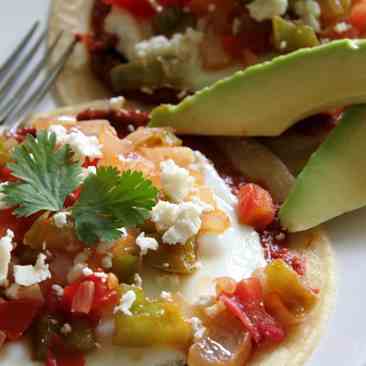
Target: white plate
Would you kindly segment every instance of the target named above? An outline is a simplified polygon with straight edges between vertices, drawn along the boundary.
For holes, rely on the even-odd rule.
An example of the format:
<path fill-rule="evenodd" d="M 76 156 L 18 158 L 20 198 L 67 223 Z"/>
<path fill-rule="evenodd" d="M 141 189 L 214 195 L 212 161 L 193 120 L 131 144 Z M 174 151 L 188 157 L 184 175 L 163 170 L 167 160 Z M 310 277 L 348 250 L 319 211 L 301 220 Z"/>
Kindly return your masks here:
<path fill-rule="evenodd" d="M 335 220 L 328 225 L 330 236 L 336 253 L 337 265 L 337 299 L 335 312 L 331 316 L 328 329 L 316 351 L 308 362 L 306 366 L 366 366 L 366 316 L 364 312 L 366 297 L 364 282 L 366 282 L 366 226 L 366 210 L 361 210 Z M 17 0 L 7 1 L 3 0 L 0 15 L 0 63 L 20 38 L 27 30 L 35 19 L 41 19 L 45 27 L 49 0 Z M 40 108 L 44 110 L 52 108 L 55 104 L 50 95 Z"/>

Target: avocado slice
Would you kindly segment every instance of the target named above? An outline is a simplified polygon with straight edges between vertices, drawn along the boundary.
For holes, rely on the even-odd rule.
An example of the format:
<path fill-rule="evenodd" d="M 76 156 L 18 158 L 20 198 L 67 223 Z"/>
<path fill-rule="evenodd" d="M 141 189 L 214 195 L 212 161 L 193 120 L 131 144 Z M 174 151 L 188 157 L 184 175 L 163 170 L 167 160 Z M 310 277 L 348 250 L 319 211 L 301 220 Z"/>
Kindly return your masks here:
<path fill-rule="evenodd" d="M 345 112 L 339 123 L 329 135 L 325 141 L 311 157 L 304 169 L 297 178 L 296 182 L 287 199 L 281 208 L 279 214 L 281 224 L 291 232 L 302 231 L 316 226 L 332 218 L 366 205 L 366 164 L 365 160 L 366 148 L 366 104 L 353 106 Z"/>
<path fill-rule="evenodd" d="M 278 136 L 296 122 L 313 114 L 339 106 L 366 102 L 366 40 L 340 40 L 316 47 L 303 49 L 248 68 L 216 83 L 183 100 L 178 106 L 164 105 L 152 110 L 150 126 L 171 126 L 180 134 L 224 135 L 229 136 Z"/>

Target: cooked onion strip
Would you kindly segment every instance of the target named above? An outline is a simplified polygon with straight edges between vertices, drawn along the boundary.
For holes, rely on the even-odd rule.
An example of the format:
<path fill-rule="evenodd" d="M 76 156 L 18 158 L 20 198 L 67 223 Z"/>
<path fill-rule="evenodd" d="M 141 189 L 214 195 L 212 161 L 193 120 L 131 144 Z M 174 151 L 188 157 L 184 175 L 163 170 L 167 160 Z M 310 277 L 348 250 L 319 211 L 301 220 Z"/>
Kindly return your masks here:
<path fill-rule="evenodd" d="M 238 171 L 242 173 L 247 179 L 260 185 L 269 190 L 276 203 L 282 203 L 286 198 L 294 183 L 294 178 L 282 161 L 267 148 L 265 146 L 253 139 L 227 138 L 220 138 L 215 140 L 216 143 Z"/>

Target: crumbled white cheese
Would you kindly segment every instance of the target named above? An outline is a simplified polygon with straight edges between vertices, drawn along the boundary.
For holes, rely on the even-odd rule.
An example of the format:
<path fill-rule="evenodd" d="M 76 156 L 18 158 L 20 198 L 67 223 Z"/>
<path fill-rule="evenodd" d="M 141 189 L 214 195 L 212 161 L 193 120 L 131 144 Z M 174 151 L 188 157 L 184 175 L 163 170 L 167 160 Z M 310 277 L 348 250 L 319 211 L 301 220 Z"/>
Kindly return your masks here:
<path fill-rule="evenodd" d="M 90 166 L 86 168 L 82 168 L 81 178 L 83 181 L 90 175 L 95 175 L 97 170 L 98 169 L 94 166 Z"/>
<path fill-rule="evenodd" d="M 99 143 L 98 137 L 94 136 L 88 136 L 76 129 L 72 129 L 70 133 L 68 134 L 66 143 L 70 145 L 76 156 L 82 159 L 86 157 L 93 159 L 102 157 L 102 147 Z"/>
<path fill-rule="evenodd" d="M 82 274 L 85 276 L 89 276 L 93 275 L 94 271 L 93 273 L 93 270 L 88 267 L 84 267 L 82 270 Z"/>
<path fill-rule="evenodd" d="M 172 301 L 172 295 L 171 293 L 166 291 L 162 291 L 160 295 L 161 299 L 162 299 L 166 301 Z"/>
<path fill-rule="evenodd" d="M 56 140 L 58 144 L 69 144 L 71 148 L 74 152 L 77 157 L 81 159 L 88 157 L 92 159 L 102 157 L 102 147 L 99 143 L 98 137 L 94 136 L 88 136 L 83 133 L 74 127 L 69 133 L 62 125 L 51 125 L 48 129 L 48 133 L 52 133 L 52 132 L 56 134 Z"/>
<path fill-rule="evenodd" d="M 136 295 L 134 291 L 130 290 L 121 296 L 120 303 L 119 305 L 115 307 L 114 311 L 115 315 L 117 312 L 121 312 L 126 315 L 131 316 L 132 316 L 132 314 L 130 310 L 136 300 Z"/>
<path fill-rule="evenodd" d="M 68 213 L 66 212 L 58 212 L 60 213 L 56 213 L 53 217 L 54 222 L 57 228 L 61 228 L 60 229 L 67 225 L 67 219 Z"/>
<path fill-rule="evenodd" d="M 52 277 L 50 273 L 48 263 L 47 265 L 46 260 L 47 256 L 41 253 L 38 257 L 35 265 L 24 265 L 26 266 L 18 265 L 14 266 L 14 274 L 15 282 L 20 285 L 25 286 L 30 286 L 44 281 Z"/>
<path fill-rule="evenodd" d="M 316 32 L 320 32 L 321 28 L 320 23 L 321 8 L 317 1 L 313 0 L 304 0 L 295 2 L 294 7 L 295 13 L 303 20 L 304 24 L 308 25 L 313 28 Z"/>
<path fill-rule="evenodd" d="M 61 125 L 55 124 L 48 127 L 48 132 L 49 134 L 54 133 L 56 136 L 56 143 L 58 144 L 62 144 L 66 143 L 68 133 L 67 132 L 66 128 L 63 126 Z"/>
<path fill-rule="evenodd" d="M 213 305 L 213 304 L 215 301 L 215 297 L 210 295 L 203 295 L 205 296 L 200 296 L 194 303 L 194 305 L 201 306 L 205 307 Z"/>
<path fill-rule="evenodd" d="M 337 23 L 334 27 L 334 30 L 338 33 L 342 33 L 348 31 L 351 27 L 351 25 L 345 22 L 341 22 Z"/>
<path fill-rule="evenodd" d="M 142 288 L 143 282 L 141 277 L 137 272 L 134 276 L 134 282 L 136 287 L 141 288 Z"/>
<path fill-rule="evenodd" d="M 287 42 L 283 40 L 283 41 L 280 42 L 280 48 L 281 50 L 285 50 L 287 47 Z"/>
<path fill-rule="evenodd" d="M 135 53 L 138 59 L 145 62 L 159 58 L 177 58 L 181 60 L 187 59 L 192 52 L 192 48 L 196 48 L 203 38 L 203 34 L 190 28 L 183 34 L 176 34 L 170 39 L 164 36 L 156 36 L 138 43 L 135 46 Z"/>
<path fill-rule="evenodd" d="M 63 287 L 57 284 L 53 284 L 52 286 L 52 290 L 56 295 L 58 297 L 63 297 L 64 293 L 64 291 Z"/>
<path fill-rule="evenodd" d="M 161 162 L 160 166 L 161 174 L 161 181 L 163 190 L 169 198 L 176 202 L 180 202 L 185 199 L 192 190 L 194 182 L 194 178 L 192 177 L 187 169 L 179 167 L 173 160 L 170 159 L 165 161 Z"/>
<path fill-rule="evenodd" d="M 72 328 L 70 324 L 68 323 L 66 323 L 61 327 L 60 332 L 64 335 L 66 335 L 72 332 Z"/>
<path fill-rule="evenodd" d="M 201 207 L 191 202 L 185 202 L 179 205 L 179 211 L 175 223 L 164 233 L 162 238 L 163 242 L 172 245 L 181 244 L 185 244 L 187 240 L 191 238 L 198 233 L 201 227 L 202 223 L 201 219 L 201 215 L 203 211 Z"/>
<path fill-rule="evenodd" d="M 128 236 L 128 232 L 127 232 L 126 228 L 123 227 L 117 230 L 121 232 L 121 236 L 122 238 L 126 238 Z"/>
<path fill-rule="evenodd" d="M 136 239 L 136 244 L 140 249 L 141 256 L 142 255 L 146 255 L 149 250 L 157 250 L 159 246 L 159 244 L 155 238 L 150 237 L 146 237 L 144 232 L 142 232 Z"/>
<path fill-rule="evenodd" d="M 94 276 L 97 277 L 101 278 L 103 280 L 102 282 L 106 281 L 108 277 L 108 274 L 104 272 L 94 272 Z"/>
<path fill-rule="evenodd" d="M 194 336 L 195 341 L 196 341 L 203 337 L 206 331 L 206 329 L 203 325 L 202 321 L 198 318 L 196 317 L 194 317 L 190 319 L 190 321 L 192 325 Z"/>
<path fill-rule="evenodd" d="M 286 13 L 288 6 L 288 0 L 255 0 L 246 5 L 252 18 L 259 22 L 263 21 L 267 19 L 271 19 L 275 16 L 280 16 Z"/>
<path fill-rule="evenodd" d="M 12 244 L 14 237 L 14 232 L 9 229 L 8 229 L 5 236 L 3 236 L 0 240 L 0 286 L 3 286 L 7 284 L 7 281 L 9 266 L 11 259 L 11 253 L 13 249 L 13 244 Z"/>
<path fill-rule="evenodd" d="M 0 210 L 2 210 L 10 207 L 8 203 L 5 200 L 5 195 L 3 191 L 3 189 L 7 184 L 8 186 L 9 182 L 2 182 L 4 183 L 0 183 Z"/>
<path fill-rule="evenodd" d="M 193 197 L 191 202 L 195 205 L 201 208 L 202 212 L 210 212 L 214 210 L 214 207 L 211 205 L 204 202 L 198 198 L 197 197 Z"/>
<path fill-rule="evenodd" d="M 101 264 L 104 269 L 108 269 L 112 268 L 113 264 L 112 258 L 113 260 L 112 254 L 108 253 L 110 254 L 105 255 L 102 259 Z"/>
<path fill-rule="evenodd" d="M 117 111 L 124 107 L 125 103 L 126 103 L 126 99 L 122 96 L 117 96 L 119 97 L 114 97 L 109 100 L 109 103 L 112 109 Z"/>
<path fill-rule="evenodd" d="M 202 225 L 201 216 L 203 212 L 208 212 L 213 210 L 213 207 L 203 202 L 197 198 L 193 198 L 192 202 L 183 202 L 179 204 L 174 204 L 160 200 L 152 210 L 152 214 L 151 218 L 159 231 L 165 231 L 162 237 L 163 242 L 171 245 L 180 244 L 184 244 L 192 237 L 198 233 Z"/>
<path fill-rule="evenodd" d="M 156 225 L 158 231 L 164 231 L 168 230 L 172 226 L 173 226 L 178 216 L 179 206 L 175 204 L 165 201 L 160 200 L 153 208 L 151 214 L 152 220 Z"/>

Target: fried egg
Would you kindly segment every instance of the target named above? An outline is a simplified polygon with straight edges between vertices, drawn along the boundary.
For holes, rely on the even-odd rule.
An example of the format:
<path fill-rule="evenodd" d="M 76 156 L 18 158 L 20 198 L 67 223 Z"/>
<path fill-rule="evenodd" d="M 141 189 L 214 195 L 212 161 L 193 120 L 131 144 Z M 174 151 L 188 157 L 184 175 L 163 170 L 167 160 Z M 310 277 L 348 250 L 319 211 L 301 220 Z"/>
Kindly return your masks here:
<path fill-rule="evenodd" d="M 182 276 L 167 274 L 154 270 L 147 270 L 142 274 L 143 286 L 146 293 L 150 296 L 160 296 L 162 291 L 180 292 L 189 303 L 195 303 L 203 297 L 214 294 L 215 286 L 214 280 L 219 277 L 228 276 L 238 281 L 248 277 L 258 268 L 265 266 L 264 253 L 257 233 L 252 228 L 239 224 L 236 213 L 237 199 L 215 169 L 202 154 L 196 152 L 196 166 L 204 176 L 205 182 L 213 191 L 219 208 L 227 214 L 231 222 L 231 227 L 220 235 L 206 234 L 202 235 L 198 241 L 198 252 L 200 263 L 199 267 L 191 276 Z M 169 347 L 160 347 L 135 349 L 115 346 L 112 345 L 113 325 L 113 319 L 103 320 L 97 331 L 102 349 L 87 355 L 87 366 L 148 366 L 184 366 L 186 358 L 185 352 Z M 31 361 L 30 348 L 24 343 L 18 342 L 5 345 L 0 355 L 0 365 L 5 366 L 17 366 L 21 364 L 26 364 L 30 366 L 38 366 L 42 363 Z"/>

